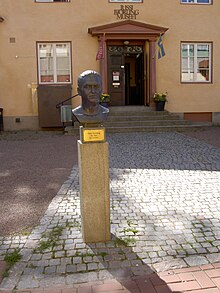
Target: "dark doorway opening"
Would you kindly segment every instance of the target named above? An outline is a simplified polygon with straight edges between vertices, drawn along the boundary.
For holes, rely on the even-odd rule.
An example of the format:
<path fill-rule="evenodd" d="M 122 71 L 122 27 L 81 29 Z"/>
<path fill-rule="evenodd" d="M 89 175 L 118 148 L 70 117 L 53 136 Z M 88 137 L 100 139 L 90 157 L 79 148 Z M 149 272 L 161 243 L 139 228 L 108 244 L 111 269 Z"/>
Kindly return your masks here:
<path fill-rule="evenodd" d="M 111 96 L 111 106 L 136 105 L 144 105 L 145 90 L 144 67 L 144 55 L 143 46 L 134 45 L 128 46 L 118 46 L 114 45 L 112 46 L 108 46 L 108 91 Z"/>
<path fill-rule="evenodd" d="M 143 53 L 139 54 L 126 54 L 124 59 L 125 61 L 125 105 L 144 105 L 144 74 Z"/>

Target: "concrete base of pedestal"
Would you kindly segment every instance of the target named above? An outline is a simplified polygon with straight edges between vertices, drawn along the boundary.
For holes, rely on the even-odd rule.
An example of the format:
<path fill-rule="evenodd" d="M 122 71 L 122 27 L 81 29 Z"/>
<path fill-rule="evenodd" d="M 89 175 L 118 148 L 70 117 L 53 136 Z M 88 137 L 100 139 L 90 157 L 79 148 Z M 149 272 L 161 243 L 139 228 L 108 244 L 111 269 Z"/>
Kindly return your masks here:
<path fill-rule="evenodd" d="M 108 142 L 100 143 L 82 143 L 78 140 L 78 157 L 79 169 L 80 191 L 80 199 L 82 223 L 82 229 L 83 239 L 86 243 L 95 242 L 105 242 L 110 240 L 110 200 L 109 177 Z"/>

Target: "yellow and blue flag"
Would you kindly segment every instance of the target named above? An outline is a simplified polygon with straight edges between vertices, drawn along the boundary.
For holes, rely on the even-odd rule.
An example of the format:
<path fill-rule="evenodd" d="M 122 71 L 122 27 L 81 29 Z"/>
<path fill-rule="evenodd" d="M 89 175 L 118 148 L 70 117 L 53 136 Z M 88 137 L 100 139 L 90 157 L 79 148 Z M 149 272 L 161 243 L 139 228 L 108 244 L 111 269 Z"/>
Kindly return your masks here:
<path fill-rule="evenodd" d="M 165 56 L 165 51 L 163 45 L 162 36 L 161 34 L 157 42 L 158 50 L 158 59 L 159 59 Z"/>

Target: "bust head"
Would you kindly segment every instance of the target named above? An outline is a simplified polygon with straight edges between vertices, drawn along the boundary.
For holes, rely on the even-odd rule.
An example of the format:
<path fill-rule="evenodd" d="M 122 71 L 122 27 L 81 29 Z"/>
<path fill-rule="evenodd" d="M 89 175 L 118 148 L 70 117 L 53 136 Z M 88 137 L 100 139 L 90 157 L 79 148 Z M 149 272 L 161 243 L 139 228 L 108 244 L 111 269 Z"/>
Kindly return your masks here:
<path fill-rule="evenodd" d="M 95 71 L 91 70 L 87 70 L 80 74 L 78 78 L 78 93 L 82 99 L 82 104 L 76 108 L 72 110 L 73 114 L 77 119 L 81 123 L 85 125 L 90 124 L 99 124 L 106 120 L 110 109 L 104 107 L 99 104 L 100 100 L 100 96 L 102 92 L 102 82 L 100 74 Z"/>
<path fill-rule="evenodd" d="M 88 70 L 80 74 L 78 78 L 78 93 L 82 98 L 82 107 L 86 114 L 89 115 L 89 114 L 94 115 L 98 110 L 100 100 L 100 96 L 102 92 L 102 83 L 101 76 L 96 71 Z"/>

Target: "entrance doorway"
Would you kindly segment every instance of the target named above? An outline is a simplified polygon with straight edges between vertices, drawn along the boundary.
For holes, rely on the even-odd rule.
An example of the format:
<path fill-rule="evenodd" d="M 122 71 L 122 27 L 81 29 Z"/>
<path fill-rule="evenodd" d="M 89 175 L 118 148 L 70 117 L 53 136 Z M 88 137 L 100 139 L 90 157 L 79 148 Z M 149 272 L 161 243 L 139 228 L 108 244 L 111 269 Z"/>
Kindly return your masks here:
<path fill-rule="evenodd" d="M 145 90 L 144 66 L 145 61 L 144 55 L 144 51 L 143 46 L 139 45 L 124 46 L 112 45 L 108 45 L 108 91 L 111 96 L 111 106 L 138 105 L 145 105 L 145 95 L 146 89 Z"/>

